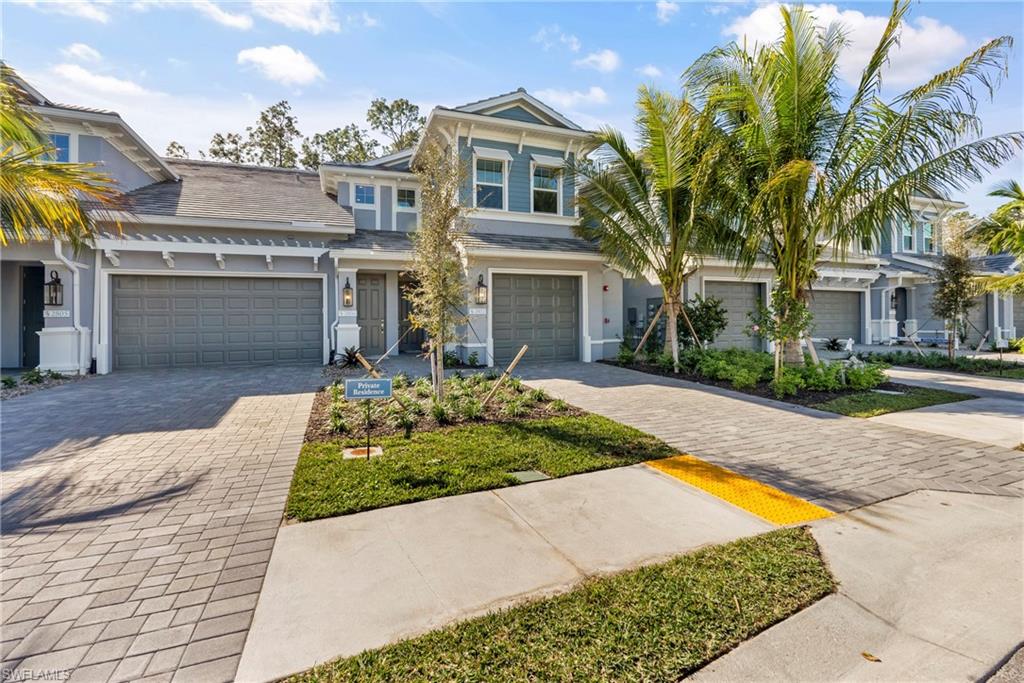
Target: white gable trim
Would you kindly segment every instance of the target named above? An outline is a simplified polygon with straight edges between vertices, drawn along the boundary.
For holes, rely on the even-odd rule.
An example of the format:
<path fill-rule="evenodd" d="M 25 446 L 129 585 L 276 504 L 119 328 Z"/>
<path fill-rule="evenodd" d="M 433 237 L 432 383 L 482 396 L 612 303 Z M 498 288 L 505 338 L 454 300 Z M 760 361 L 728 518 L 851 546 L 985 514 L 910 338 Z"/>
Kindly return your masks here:
<path fill-rule="evenodd" d="M 518 90 L 512 93 L 492 98 L 455 108 L 455 110 L 472 113 L 488 114 L 511 108 L 517 105 L 523 106 L 529 110 L 533 109 L 542 118 L 546 118 L 574 130 L 581 130 L 580 126 L 565 117 L 528 93 L 524 90 Z"/>

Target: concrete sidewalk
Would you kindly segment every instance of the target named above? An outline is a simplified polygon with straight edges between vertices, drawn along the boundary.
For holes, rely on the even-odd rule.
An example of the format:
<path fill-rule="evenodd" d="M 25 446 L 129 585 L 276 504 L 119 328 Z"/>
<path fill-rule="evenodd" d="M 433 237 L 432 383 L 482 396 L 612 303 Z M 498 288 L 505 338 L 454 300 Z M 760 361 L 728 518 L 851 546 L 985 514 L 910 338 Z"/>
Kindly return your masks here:
<path fill-rule="evenodd" d="M 491 491 L 446 498 L 285 527 L 280 530 L 236 679 L 249 683 L 276 679 L 338 657 L 348 656 L 505 606 L 522 599 L 563 591 L 588 576 L 620 570 L 670 557 L 700 547 L 766 531 L 772 526 L 720 500 L 642 465 L 638 465 Z"/>
<path fill-rule="evenodd" d="M 894 381 L 910 385 L 974 394 L 978 399 L 956 403 L 938 405 L 874 417 L 870 421 L 909 429 L 1012 448 L 1024 442 L 1024 381 L 946 372 L 897 367 L 886 371 Z"/>
<path fill-rule="evenodd" d="M 920 491 L 812 524 L 813 532 L 840 586 L 839 591 L 750 640 L 691 677 L 696 681 L 778 680 L 812 680 L 961 681 L 982 679 L 1013 651 L 1024 636 L 1024 605 L 1022 517 L 1024 506 L 1022 499 L 928 491 Z M 864 651 L 882 661 L 867 661 Z"/>

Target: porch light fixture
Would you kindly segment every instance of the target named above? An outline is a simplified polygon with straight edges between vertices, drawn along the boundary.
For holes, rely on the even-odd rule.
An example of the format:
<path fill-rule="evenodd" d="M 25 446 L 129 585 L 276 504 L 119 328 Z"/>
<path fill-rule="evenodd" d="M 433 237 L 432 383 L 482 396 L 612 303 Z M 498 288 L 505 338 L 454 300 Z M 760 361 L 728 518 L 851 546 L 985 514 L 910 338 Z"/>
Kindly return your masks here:
<path fill-rule="evenodd" d="M 898 310 L 898 301 L 895 292 L 890 295 L 890 309 L 894 312 Z"/>
<path fill-rule="evenodd" d="M 50 281 L 45 284 L 45 290 L 46 296 L 45 305 L 48 306 L 58 307 L 63 306 L 63 286 L 56 270 L 52 270 L 50 274 Z"/>
<path fill-rule="evenodd" d="M 342 291 L 342 296 L 343 306 L 350 309 L 353 305 L 353 290 L 350 284 L 350 280 L 346 276 L 346 281 Z"/>
<path fill-rule="evenodd" d="M 478 305 L 486 305 L 488 300 L 488 292 L 487 287 L 484 283 L 484 277 L 481 273 L 478 278 L 478 282 L 474 291 L 474 302 Z"/>

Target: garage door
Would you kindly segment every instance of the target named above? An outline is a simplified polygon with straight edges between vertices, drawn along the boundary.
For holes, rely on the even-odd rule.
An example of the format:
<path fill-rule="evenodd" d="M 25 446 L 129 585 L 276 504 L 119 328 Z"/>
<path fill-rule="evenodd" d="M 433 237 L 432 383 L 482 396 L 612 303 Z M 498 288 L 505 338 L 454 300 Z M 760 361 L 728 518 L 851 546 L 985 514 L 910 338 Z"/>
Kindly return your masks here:
<path fill-rule="evenodd" d="M 322 303 L 321 280 L 308 279 L 160 276 L 115 276 L 113 280 L 113 362 L 116 369 L 185 367 L 310 362 L 322 362 Z"/>
<path fill-rule="evenodd" d="M 975 348 L 980 344 L 985 333 L 989 330 L 988 317 L 988 297 L 985 295 L 977 297 L 974 301 L 974 305 L 968 309 L 967 318 L 972 323 L 967 326 L 967 336 L 968 344 Z M 990 332 L 987 341 L 991 341 L 992 334 Z"/>
<path fill-rule="evenodd" d="M 761 339 L 748 336 L 744 331 L 750 324 L 749 314 L 755 311 L 758 302 L 762 300 L 761 285 L 757 283 L 718 281 L 706 280 L 704 284 L 704 297 L 720 299 L 727 312 L 728 323 L 725 330 L 719 334 L 712 346 L 716 348 L 724 348 L 735 347 L 761 350 Z"/>
<path fill-rule="evenodd" d="M 492 311 L 493 317 L 492 330 L 495 360 L 500 365 L 512 359 L 524 343 L 530 347 L 526 358 L 532 360 L 578 360 L 580 343 L 579 278 L 567 276 L 526 275 L 514 274 L 494 274 L 492 282 L 493 298 Z"/>
<path fill-rule="evenodd" d="M 861 343 L 861 313 L 862 293 L 856 292 L 814 290 L 811 294 L 810 309 L 813 315 L 813 329 L 812 336 L 822 338 L 854 339 L 857 343 Z"/>

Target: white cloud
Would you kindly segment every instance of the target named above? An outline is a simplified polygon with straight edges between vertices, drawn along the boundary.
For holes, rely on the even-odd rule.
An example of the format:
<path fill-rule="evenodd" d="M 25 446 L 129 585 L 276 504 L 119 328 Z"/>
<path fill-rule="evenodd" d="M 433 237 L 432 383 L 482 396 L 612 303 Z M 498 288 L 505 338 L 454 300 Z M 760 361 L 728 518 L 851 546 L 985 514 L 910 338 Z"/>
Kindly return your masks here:
<path fill-rule="evenodd" d="M 380 22 L 379 19 L 371 15 L 364 10 L 357 18 L 357 21 L 361 23 L 364 28 L 373 28 L 379 26 Z"/>
<path fill-rule="evenodd" d="M 43 11 L 80 18 L 101 23 L 107 23 L 110 18 L 109 10 L 112 0 L 48 0 L 44 1 L 34 0 L 11 0 L 15 3 L 26 5 Z"/>
<path fill-rule="evenodd" d="M 62 54 L 69 59 L 88 62 L 96 62 L 102 59 L 101 55 L 97 50 L 86 44 L 75 42 L 60 50 Z"/>
<path fill-rule="evenodd" d="M 732 8 L 731 3 L 725 2 L 717 2 L 705 6 L 705 12 L 714 16 L 722 15 L 729 12 Z"/>
<path fill-rule="evenodd" d="M 556 46 L 561 45 L 573 52 L 579 52 L 582 44 L 578 37 L 573 34 L 565 32 L 556 24 L 541 26 L 531 39 L 532 41 L 540 44 L 544 50 L 549 50 Z"/>
<path fill-rule="evenodd" d="M 665 24 L 669 22 L 678 12 L 680 8 L 678 3 L 667 0 L 659 0 L 656 4 L 656 15 L 658 23 Z"/>
<path fill-rule="evenodd" d="M 325 76 L 317 65 L 305 54 L 286 45 L 278 45 L 270 47 L 258 47 L 241 50 L 237 56 L 237 63 L 243 65 L 249 64 L 255 67 L 265 78 L 278 82 L 284 85 L 307 85 Z"/>
<path fill-rule="evenodd" d="M 662 76 L 662 72 L 659 68 L 652 64 L 648 64 L 636 69 L 637 72 L 649 78 L 658 78 Z"/>
<path fill-rule="evenodd" d="M 326 32 L 338 32 L 341 27 L 337 19 L 333 14 L 329 3 L 325 0 L 253 0 L 252 5 L 253 10 L 257 15 L 291 29 L 305 31 L 315 35 Z"/>
<path fill-rule="evenodd" d="M 885 83 L 898 86 L 915 85 L 925 81 L 962 53 L 967 43 L 966 38 L 954 28 L 929 17 L 920 17 L 910 22 L 902 21 L 900 43 L 890 53 L 890 61 L 883 71 Z M 864 67 L 868 61 L 888 20 L 886 16 L 865 14 L 857 10 L 842 10 L 831 4 L 805 6 L 815 15 L 817 24 L 824 27 L 837 20 L 846 28 L 850 45 L 844 49 L 838 64 L 840 76 L 848 83 L 856 84 Z M 781 20 L 778 2 L 760 6 L 747 16 L 738 18 L 723 29 L 723 34 L 734 38 L 741 43 L 745 37 L 747 44 L 774 42 L 781 34 Z"/>
<path fill-rule="evenodd" d="M 226 11 L 218 5 L 208 0 L 194 0 L 191 4 L 198 12 L 220 24 L 230 28 L 242 30 L 247 30 L 251 28 L 253 23 L 252 18 L 246 14 L 237 14 Z"/>
<path fill-rule="evenodd" d="M 560 109 L 568 110 L 583 106 L 608 103 L 608 95 L 600 86 L 591 86 L 585 93 L 577 90 L 547 89 L 537 91 L 536 95 L 539 99 Z"/>
<path fill-rule="evenodd" d="M 102 95 L 128 95 L 139 96 L 153 94 L 149 90 L 132 81 L 121 79 L 111 76 L 94 73 L 77 64 L 62 63 L 52 67 L 52 72 L 63 79 L 73 82 L 84 90 L 93 91 Z"/>
<path fill-rule="evenodd" d="M 574 61 L 574 64 L 579 67 L 592 68 L 604 73 L 608 73 L 617 70 L 621 63 L 621 60 L 618 54 L 612 50 L 608 49 L 598 51 L 589 54 L 585 57 Z"/>

